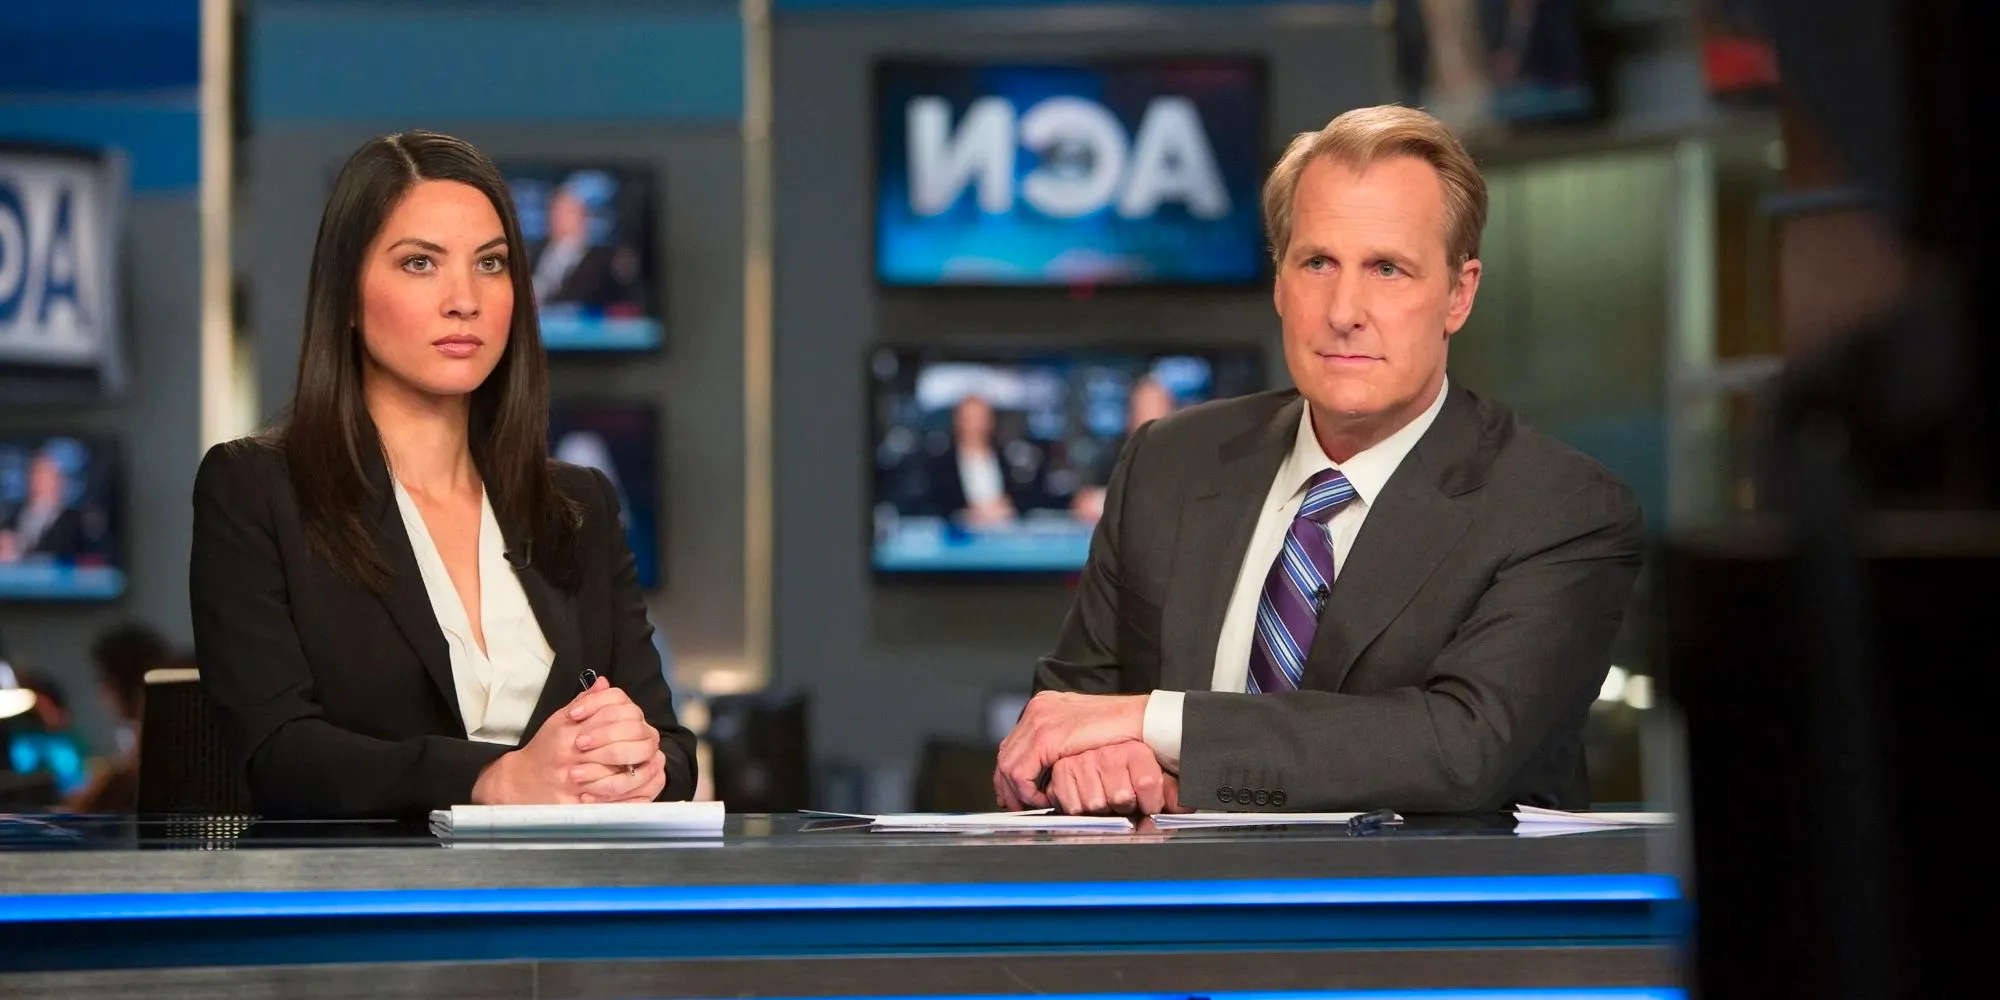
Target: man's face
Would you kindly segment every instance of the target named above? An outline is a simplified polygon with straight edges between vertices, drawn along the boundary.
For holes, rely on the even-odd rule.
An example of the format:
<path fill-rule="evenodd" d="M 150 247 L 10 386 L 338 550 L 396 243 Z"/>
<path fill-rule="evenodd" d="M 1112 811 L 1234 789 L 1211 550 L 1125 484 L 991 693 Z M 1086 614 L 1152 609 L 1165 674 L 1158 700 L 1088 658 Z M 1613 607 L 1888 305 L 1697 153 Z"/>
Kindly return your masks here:
<path fill-rule="evenodd" d="M 972 396 L 963 400 L 954 411 L 954 428 L 956 436 L 961 442 L 989 442 L 992 436 L 994 424 L 994 416 L 990 405 L 980 397 Z"/>
<path fill-rule="evenodd" d="M 554 242 L 571 242 L 585 240 L 588 228 L 588 213 L 582 201 L 573 195 L 563 191 L 559 191 L 551 197 L 548 207 L 548 218 L 547 223 L 550 240 Z"/>
<path fill-rule="evenodd" d="M 50 456 L 37 456 L 31 463 L 28 473 L 27 494 L 31 503 L 38 505 L 60 505 L 65 497 L 65 476 L 59 464 Z"/>
<path fill-rule="evenodd" d="M 1421 413 L 1433 401 L 1445 375 L 1448 338 L 1466 322 L 1477 288 L 1481 265 L 1475 259 L 1458 268 L 1455 283 L 1446 248 L 1447 213 L 1443 184 L 1434 167 L 1415 157 L 1391 157 L 1360 169 L 1323 157 L 1307 165 L 1296 189 L 1291 237 L 1278 266 L 1273 299 L 1281 317 L 1286 364 L 1301 394 L 1313 405 L 1315 418 L 1334 426 L 1320 429 L 1376 441 Z"/>
<path fill-rule="evenodd" d="M 1135 431 L 1147 423 L 1171 415 L 1175 406 L 1174 397 L 1160 383 L 1149 377 L 1138 381 L 1132 390 L 1128 403 L 1128 432 Z"/>

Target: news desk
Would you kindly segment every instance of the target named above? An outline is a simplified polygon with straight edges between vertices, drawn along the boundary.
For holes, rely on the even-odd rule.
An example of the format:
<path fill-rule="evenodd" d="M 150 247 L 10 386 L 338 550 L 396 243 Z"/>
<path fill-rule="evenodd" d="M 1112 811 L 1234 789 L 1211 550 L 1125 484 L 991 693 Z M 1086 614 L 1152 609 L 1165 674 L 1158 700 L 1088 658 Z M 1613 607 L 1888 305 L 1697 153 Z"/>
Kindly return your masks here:
<path fill-rule="evenodd" d="M 730 816 L 723 836 L 633 843 L 443 842 L 419 827 L 394 823 L 0 818 L 0 997 L 374 997 L 378 998 L 961 997 L 1024 994 L 1221 997 L 1244 994 L 1339 997 L 1678 997 L 1678 945 L 1686 920 L 1671 859 L 1674 830 L 1611 831 L 1547 838 L 1517 836 L 1506 819 L 1434 819 L 1361 836 L 1333 827 L 1086 834 L 888 834 L 785 816 Z"/>

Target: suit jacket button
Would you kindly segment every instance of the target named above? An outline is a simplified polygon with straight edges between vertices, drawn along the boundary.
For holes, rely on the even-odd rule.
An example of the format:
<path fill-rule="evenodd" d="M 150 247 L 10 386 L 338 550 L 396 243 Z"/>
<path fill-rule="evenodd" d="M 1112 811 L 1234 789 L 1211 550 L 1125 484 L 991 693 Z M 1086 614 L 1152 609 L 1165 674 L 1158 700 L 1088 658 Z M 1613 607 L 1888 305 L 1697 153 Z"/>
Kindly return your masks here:
<path fill-rule="evenodd" d="M 1254 803 L 1258 806 L 1267 806 L 1271 804 L 1269 793 L 1265 790 L 1259 789 L 1254 794 Z"/>
<path fill-rule="evenodd" d="M 1282 808 L 1285 804 L 1287 800 L 1286 792 L 1281 791 L 1272 791 L 1269 797 L 1269 804 L 1273 807 Z"/>
<path fill-rule="evenodd" d="M 1236 791 L 1236 800 L 1238 804 L 1245 805 L 1253 804 L 1254 800 L 1252 790 L 1247 787 L 1239 787 Z"/>
<path fill-rule="evenodd" d="M 1234 800 L 1234 791 L 1230 788 L 1226 786 L 1217 789 L 1216 795 L 1219 800 L 1224 803 L 1232 803 Z"/>

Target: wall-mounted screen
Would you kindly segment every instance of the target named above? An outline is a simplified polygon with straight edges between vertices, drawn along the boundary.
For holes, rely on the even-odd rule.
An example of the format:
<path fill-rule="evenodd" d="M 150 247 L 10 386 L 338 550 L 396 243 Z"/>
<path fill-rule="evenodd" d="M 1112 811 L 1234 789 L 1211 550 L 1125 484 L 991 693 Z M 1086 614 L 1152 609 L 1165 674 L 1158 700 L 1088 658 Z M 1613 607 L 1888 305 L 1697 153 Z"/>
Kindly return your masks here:
<path fill-rule="evenodd" d="M 1129 433 L 1140 425 L 1196 403 L 1258 391 L 1265 385 L 1263 354 L 1255 348 L 1091 349 L 997 353 L 935 349 L 881 348 L 871 354 L 873 503 L 872 566 L 877 573 L 1066 573 L 1082 567 L 1118 453 Z"/>
<path fill-rule="evenodd" d="M 1596 107 L 1582 0 L 1396 0 L 1393 10 L 1398 74 L 1405 102 L 1422 107 L 1459 129 L 1474 129 L 1495 124 L 1576 119 L 1594 114 Z"/>
<path fill-rule="evenodd" d="M 876 67 L 877 135 L 876 274 L 890 286 L 1187 285 L 1251 283 L 1266 272 L 1259 200 L 1263 163 L 1264 77 L 1260 61 L 1234 58 L 1166 58 L 1066 64 L 989 64 L 886 61 Z"/>
<path fill-rule="evenodd" d="M 586 400 L 559 401 L 551 410 L 550 448 L 555 459 L 603 471 L 616 490 L 640 585 L 648 591 L 659 587 L 662 577 L 660 553 L 661 479 L 658 473 L 659 422 L 656 410 L 648 404 Z"/>
<path fill-rule="evenodd" d="M 109 599 L 124 593 L 126 582 L 121 532 L 121 468 L 116 448 L 106 441 L 64 436 L 7 436 L 0 436 L 0 599 L 42 600 Z"/>
<path fill-rule="evenodd" d="M 524 234 L 545 347 L 551 351 L 645 351 L 661 347 L 664 311 L 655 254 L 653 178 L 649 171 L 623 167 L 581 164 L 561 165 L 503 164 Z"/>
<path fill-rule="evenodd" d="M 113 154 L 0 144 L 0 397 L 11 403 L 72 401 L 121 391 L 126 377 L 119 343 L 118 236 L 127 184 L 123 158 Z"/>

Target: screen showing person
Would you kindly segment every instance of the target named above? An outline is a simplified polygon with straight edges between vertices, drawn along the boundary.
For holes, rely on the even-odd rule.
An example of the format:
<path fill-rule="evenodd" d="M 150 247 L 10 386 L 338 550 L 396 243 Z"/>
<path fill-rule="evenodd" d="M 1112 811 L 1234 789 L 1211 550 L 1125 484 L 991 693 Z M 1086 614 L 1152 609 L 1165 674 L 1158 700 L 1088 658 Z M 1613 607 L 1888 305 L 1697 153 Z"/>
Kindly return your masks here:
<path fill-rule="evenodd" d="M 1125 437 L 1138 427 L 1194 403 L 1255 391 L 1263 386 L 1261 355 L 1257 351 L 1229 349 L 1175 352 L 1082 351 L 1017 354 L 883 349 L 873 358 L 875 482 L 873 566 L 884 573 L 1062 573 L 1083 563 L 1092 529 L 1102 513 L 1104 490 Z"/>
<path fill-rule="evenodd" d="M 114 449 L 107 443 L 70 437 L 28 438 L 0 438 L 0 598 L 33 599 L 109 598 L 122 593 L 125 583 L 117 536 L 118 467 Z"/>
<path fill-rule="evenodd" d="M 1591 114 L 1594 104 L 1579 0 L 1397 0 L 1393 9 L 1398 72 L 1405 100 L 1464 130 L 1499 122 L 1568 119 Z"/>
<path fill-rule="evenodd" d="M 662 314 L 655 286 L 652 186 L 650 174 L 640 170 L 599 166 L 571 167 L 519 167 L 507 169 L 508 184 L 517 204 L 546 348 L 553 350 L 649 350 L 663 341 Z"/>
<path fill-rule="evenodd" d="M 892 286 L 1235 284 L 1255 282 L 1265 271 L 1257 206 L 1257 176 L 1263 167 L 1264 71 L 1256 60 L 1193 58 L 1014 65 L 893 61 L 877 66 L 876 276 Z"/>
<path fill-rule="evenodd" d="M 658 532 L 660 485 L 657 473 L 658 419 L 655 408 L 642 403 L 569 401 L 556 403 L 551 410 L 550 447 L 555 459 L 598 470 L 607 477 L 616 493 L 641 587 L 651 591 L 659 586 L 662 578 Z"/>

